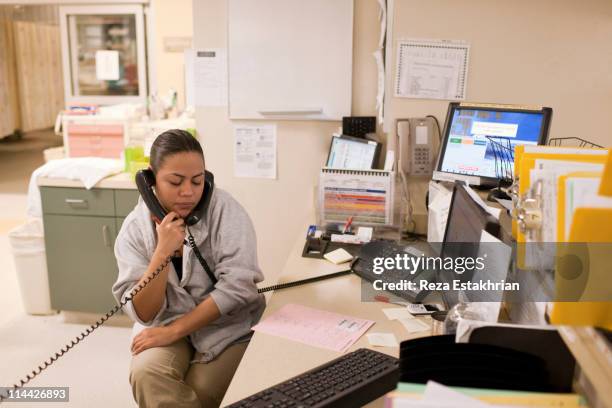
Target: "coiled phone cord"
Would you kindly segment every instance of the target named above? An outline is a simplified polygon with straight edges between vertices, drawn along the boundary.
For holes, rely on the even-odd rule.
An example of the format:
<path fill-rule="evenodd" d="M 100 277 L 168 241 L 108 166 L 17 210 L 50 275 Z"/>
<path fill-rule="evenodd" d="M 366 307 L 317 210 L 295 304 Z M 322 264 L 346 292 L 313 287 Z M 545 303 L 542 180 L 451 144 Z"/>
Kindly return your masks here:
<path fill-rule="evenodd" d="M 279 284 L 266 287 L 262 288 L 258 288 L 258 293 L 262 293 L 270 291 L 288 288 L 305 284 L 324 280 L 337 277 L 346 275 L 351 273 L 354 271 L 351 269 L 345 270 L 320 276 L 311 278 L 284 283 Z"/>
<path fill-rule="evenodd" d="M 297 286 L 308 283 L 315 282 L 348 274 L 352 272 L 352 262 L 351 269 L 341 271 L 321 276 L 290 282 L 270 286 L 262 288 L 258 288 L 257 292 L 260 294 L 265 292 Z M 200 263 L 213 283 L 213 285 L 217 283 L 217 280 L 195 243 L 195 239 L 187 226 L 188 238 L 188 243 Z"/>
<path fill-rule="evenodd" d="M 78 335 L 47 360 L 45 361 L 30 373 L 13 385 L 12 389 L 7 390 L 6 393 L 0 393 L 0 404 L 4 401 L 9 398 L 11 391 L 15 391 L 23 387 L 70 350 L 85 339 L 88 335 L 101 326 L 110 318 L 120 310 L 154 279 L 161 273 L 171 261 L 172 256 L 168 256 L 160 266 L 148 277 L 139 285 L 131 291 L 130 295 L 126 297 L 87 329 Z M 316 277 L 274 285 L 258 289 L 258 293 L 262 293 L 274 290 L 282 289 L 300 285 L 346 275 L 352 272 L 352 267 L 358 258 L 355 258 L 350 269 Z M 217 280 L 195 244 L 193 236 L 189 233 L 189 244 L 194 250 L 196 256 L 213 282 L 215 285 Z"/>
<path fill-rule="evenodd" d="M 168 256 L 160 266 L 148 277 L 139 285 L 131 291 L 129 296 L 125 297 L 118 305 L 116 305 L 103 316 L 88 328 L 78 335 L 47 360 L 46 360 L 30 373 L 13 385 L 11 389 L 7 390 L 6 393 L 0 393 L 0 403 L 9 398 L 10 392 L 15 391 L 23 387 L 43 371 L 64 355 L 75 346 L 84 340 L 90 334 L 105 323 L 108 319 L 114 315 L 130 301 L 148 284 L 161 273 L 161 272 L 171 261 L 172 256 Z"/>

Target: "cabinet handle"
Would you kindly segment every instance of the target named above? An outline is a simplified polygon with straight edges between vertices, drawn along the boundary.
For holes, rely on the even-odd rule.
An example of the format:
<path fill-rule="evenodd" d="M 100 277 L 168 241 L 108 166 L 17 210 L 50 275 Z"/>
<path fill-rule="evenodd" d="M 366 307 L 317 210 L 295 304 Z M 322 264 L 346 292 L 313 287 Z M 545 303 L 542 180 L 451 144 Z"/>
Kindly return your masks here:
<path fill-rule="evenodd" d="M 104 245 L 107 247 L 111 247 L 111 241 L 109 233 L 109 228 L 107 225 L 103 225 L 102 230 Z"/>
<path fill-rule="evenodd" d="M 86 200 L 82 199 L 73 199 L 67 198 L 66 200 L 65 198 L 65 203 L 73 207 L 87 208 L 88 206 L 88 204 Z"/>

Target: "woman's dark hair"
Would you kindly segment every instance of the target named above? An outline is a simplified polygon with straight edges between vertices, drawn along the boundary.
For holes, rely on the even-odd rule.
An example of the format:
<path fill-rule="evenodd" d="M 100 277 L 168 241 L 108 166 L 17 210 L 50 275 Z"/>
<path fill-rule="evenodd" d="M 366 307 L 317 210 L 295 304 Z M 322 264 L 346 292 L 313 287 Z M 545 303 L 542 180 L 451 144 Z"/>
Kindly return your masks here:
<path fill-rule="evenodd" d="M 200 153 L 204 162 L 204 156 L 202 148 L 198 140 L 187 131 L 179 129 L 171 129 L 160 134 L 155 140 L 152 145 L 150 153 L 150 165 L 155 174 L 162 166 L 165 159 L 174 154 L 185 152 L 193 152 Z"/>

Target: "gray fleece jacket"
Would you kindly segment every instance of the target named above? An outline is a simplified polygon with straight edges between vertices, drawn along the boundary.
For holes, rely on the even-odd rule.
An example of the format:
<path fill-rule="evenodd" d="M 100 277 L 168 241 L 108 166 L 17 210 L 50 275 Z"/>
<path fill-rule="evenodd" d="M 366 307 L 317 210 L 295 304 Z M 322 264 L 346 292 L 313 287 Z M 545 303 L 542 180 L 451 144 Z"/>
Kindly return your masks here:
<path fill-rule="evenodd" d="M 189 338 L 195 349 L 202 354 L 201 362 L 210 362 L 229 345 L 248 339 L 251 327 L 257 323 L 265 308 L 265 298 L 257 292 L 256 284 L 264 279 L 258 266 L 255 233 L 251 220 L 241 205 L 225 191 L 215 188 L 206 213 L 202 220 L 189 228 L 199 249 L 218 281 L 215 288 L 189 246 L 183 246 L 183 275 L 180 282 L 171 262 L 166 291 L 166 299 L 157 315 L 149 323 L 139 319 L 130 301 L 124 307 L 124 311 L 136 322 L 135 331 L 141 330 L 146 326 L 163 326 L 191 311 L 207 297 L 211 296 L 220 310 L 221 316 L 210 324 L 190 334 Z M 119 271 L 118 278 L 112 288 L 115 299 L 120 302 L 129 294 L 146 271 L 156 247 L 156 234 L 149 210 L 141 198 L 135 208 L 126 218 L 119 232 L 114 249 Z"/>

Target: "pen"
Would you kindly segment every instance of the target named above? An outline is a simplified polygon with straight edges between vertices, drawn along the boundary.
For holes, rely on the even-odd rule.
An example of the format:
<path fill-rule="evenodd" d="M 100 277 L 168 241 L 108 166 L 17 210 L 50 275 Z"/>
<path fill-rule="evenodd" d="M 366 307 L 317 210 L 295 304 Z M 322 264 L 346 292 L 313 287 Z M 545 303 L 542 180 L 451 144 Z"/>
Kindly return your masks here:
<path fill-rule="evenodd" d="M 343 234 L 350 230 L 349 229 L 349 228 L 353 220 L 353 216 L 350 216 L 347 220 L 346 224 L 343 230 Z"/>

